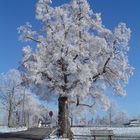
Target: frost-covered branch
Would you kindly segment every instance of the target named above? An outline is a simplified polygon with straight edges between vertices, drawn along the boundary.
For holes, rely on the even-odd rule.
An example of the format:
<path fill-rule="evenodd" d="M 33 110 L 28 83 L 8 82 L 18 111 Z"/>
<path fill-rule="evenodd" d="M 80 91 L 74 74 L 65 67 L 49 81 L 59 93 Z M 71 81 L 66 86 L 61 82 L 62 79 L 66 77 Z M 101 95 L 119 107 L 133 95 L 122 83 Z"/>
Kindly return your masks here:
<path fill-rule="evenodd" d="M 42 43 L 42 42 L 32 37 L 28 36 L 26 36 L 26 38 L 33 41 L 37 43 Z"/>
<path fill-rule="evenodd" d="M 72 100 L 68 101 L 69 104 L 74 104 L 78 107 L 79 106 L 83 106 L 87 107 L 92 108 L 97 104 L 95 103 L 94 103 L 90 105 L 85 103 L 81 103 L 79 97 L 80 96 L 76 96 L 76 101 Z"/>

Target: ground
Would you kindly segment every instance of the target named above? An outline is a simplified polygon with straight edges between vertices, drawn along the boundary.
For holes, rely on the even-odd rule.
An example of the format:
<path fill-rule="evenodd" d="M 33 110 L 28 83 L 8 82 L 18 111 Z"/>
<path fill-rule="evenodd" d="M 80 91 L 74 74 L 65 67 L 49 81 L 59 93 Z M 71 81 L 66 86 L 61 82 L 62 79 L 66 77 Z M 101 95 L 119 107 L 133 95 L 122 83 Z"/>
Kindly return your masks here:
<path fill-rule="evenodd" d="M 106 127 L 92 127 L 94 126 L 79 127 L 75 126 L 77 127 L 72 127 L 72 132 L 73 130 L 75 140 L 91 140 L 91 130 L 113 130 L 113 138 L 117 139 L 118 140 L 140 140 L 140 127 Z M 0 140 L 44 140 L 61 140 L 57 138 L 56 137 L 53 132 L 54 132 L 55 128 L 51 133 L 51 129 L 49 128 L 34 128 L 23 131 L 20 131 L 24 128 L 16 128 L 16 130 L 14 130 L 19 132 L 13 132 L 7 131 L 10 133 L 4 132 L 0 131 Z M 51 138 L 49 139 L 46 137 L 50 136 Z M 99 138 L 99 140 L 104 140 L 101 138 Z M 8 131 L 8 129 L 11 130 L 10 128 L 6 128 Z M 105 139 L 107 139 L 106 137 Z M 56 139 L 53 139 L 54 138 Z"/>
<path fill-rule="evenodd" d="M 0 133 L 0 140 L 42 140 L 50 133 L 50 129 L 48 128 L 32 128 L 26 131 L 17 132 L 9 133 Z"/>

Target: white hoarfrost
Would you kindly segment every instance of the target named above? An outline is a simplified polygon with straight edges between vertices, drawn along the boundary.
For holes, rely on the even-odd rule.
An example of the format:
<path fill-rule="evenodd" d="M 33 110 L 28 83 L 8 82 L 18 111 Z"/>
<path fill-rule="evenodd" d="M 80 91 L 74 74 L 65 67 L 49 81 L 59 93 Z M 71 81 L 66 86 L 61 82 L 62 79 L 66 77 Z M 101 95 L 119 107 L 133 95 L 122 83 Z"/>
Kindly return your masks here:
<path fill-rule="evenodd" d="M 91 10 L 87 0 L 71 0 L 70 4 L 65 4 L 58 7 L 51 7 L 51 0 L 39 0 L 37 4 L 36 11 L 36 16 L 43 24 L 42 30 L 37 32 L 31 30 L 32 26 L 28 23 L 24 26 L 18 28 L 18 30 L 21 34 L 20 38 L 25 39 L 25 41 L 33 41 L 37 43 L 37 48 L 33 50 L 28 46 L 23 49 L 24 53 L 21 63 L 21 65 L 29 80 L 39 88 L 47 87 L 51 91 L 45 92 L 39 96 L 48 96 L 48 98 L 53 95 L 67 96 L 71 100 L 76 99 L 78 96 L 82 104 L 87 94 L 94 103 L 91 107 L 95 108 L 95 106 L 102 105 L 106 108 L 109 106 L 109 101 L 105 93 L 107 89 L 111 87 L 115 94 L 121 95 L 125 95 L 125 86 L 128 82 L 129 77 L 132 75 L 133 68 L 129 65 L 127 56 L 129 48 L 128 43 L 130 36 L 130 29 L 126 27 L 125 23 L 121 23 L 115 28 L 114 32 L 108 29 L 102 24 L 101 14 L 95 13 Z"/>

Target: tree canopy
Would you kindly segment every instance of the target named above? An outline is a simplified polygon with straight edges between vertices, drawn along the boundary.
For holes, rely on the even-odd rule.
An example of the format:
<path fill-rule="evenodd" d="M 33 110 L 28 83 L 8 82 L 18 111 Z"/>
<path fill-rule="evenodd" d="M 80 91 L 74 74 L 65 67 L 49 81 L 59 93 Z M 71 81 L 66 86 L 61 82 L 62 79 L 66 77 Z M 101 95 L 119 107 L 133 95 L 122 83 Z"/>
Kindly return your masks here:
<path fill-rule="evenodd" d="M 41 96 L 49 98 L 51 96 L 64 96 L 68 97 L 70 101 L 76 100 L 77 105 L 83 104 L 84 101 L 90 103 L 86 106 L 92 107 L 96 107 L 98 104 L 102 104 L 105 108 L 109 106 L 109 101 L 107 97 L 106 92 L 108 88 L 112 88 L 114 93 L 118 95 L 125 95 L 125 86 L 128 82 L 129 78 L 132 74 L 133 70 L 128 61 L 128 55 L 129 47 L 128 42 L 130 38 L 131 30 L 127 28 L 125 23 L 121 23 L 112 31 L 106 28 L 102 23 L 101 16 L 99 13 L 95 13 L 90 7 L 87 0 L 71 0 L 71 2 L 57 7 L 51 6 L 52 0 L 39 0 L 36 7 L 36 18 L 42 22 L 42 28 L 38 31 L 33 31 L 31 23 L 26 23 L 26 25 L 19 27 L 18 30 L 20 34 L 20 39 L 27 41 L 32 41 L 36 43 L 36 48 L 34 49 L 29 45 L 23 48 L 23 57 L 21 61 L 21 68 L 26 74 L 30 82 L 38 87 L 42 88 L 47 88 L 47 91 L 38 93 Z"/>

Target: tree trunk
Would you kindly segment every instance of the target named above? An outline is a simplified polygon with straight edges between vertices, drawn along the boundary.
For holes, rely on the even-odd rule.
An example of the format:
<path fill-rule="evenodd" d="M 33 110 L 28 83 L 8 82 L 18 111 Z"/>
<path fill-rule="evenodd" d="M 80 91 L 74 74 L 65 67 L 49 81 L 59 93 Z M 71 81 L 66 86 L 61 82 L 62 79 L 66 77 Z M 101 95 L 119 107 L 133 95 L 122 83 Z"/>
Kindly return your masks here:
<path fill-rule="evenodd" d="M 64 138 L 68 138 L 72 139 L 73 135 L 72 137 L 72 132 L 71 130 L 69 121 L 68 116 L 68 97 L 64 97 L 66 96 L 62 97 L 60 96 L 58 100 L 58 105 L 59 109 L 58 116 L 58 123 L 59 127 L 58 132 L 59 134 L 58 135 L 63 137 Z"/>
<path fill-rule="evenodd" d="M 11 119 L 12 113 L 11 104 L 8 111 L 8 127 L 11 127 Z"/>
<path fill-rule="evenodd" d="M 16 119 L 16 127 L 19 127 L 20 121 L 20 116 L 19 111 L 16 111 L 16 117 L 15 115 Z"/>
<path fill-rule="evenodd" d="M 25 87 L 24 90 L 23 97 L 22 110 L 22 126 L 26 126 L 25 119 Z"/>

